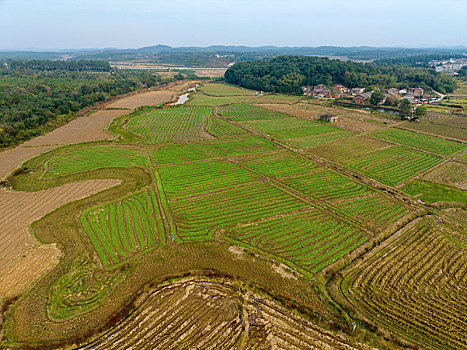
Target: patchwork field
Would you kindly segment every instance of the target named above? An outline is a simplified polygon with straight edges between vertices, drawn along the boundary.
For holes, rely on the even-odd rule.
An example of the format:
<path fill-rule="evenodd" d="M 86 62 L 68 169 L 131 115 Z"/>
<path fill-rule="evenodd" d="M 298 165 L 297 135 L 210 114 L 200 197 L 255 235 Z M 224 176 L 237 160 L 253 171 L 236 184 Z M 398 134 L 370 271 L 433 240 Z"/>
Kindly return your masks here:
<path fill-rule="evenodd" d="M 53 150 L 48 147 L 22 147 L 25 154 L 21 161 L 38 151 L 51 150 L 25 163 L 23 172 L 18 171 L 3 184 L 16 190 L 0 190 L 0 245 L 6 253 L 0 257 L 0 332 L 5 331 L 0 346 L 69 348 L 85 344 L 84 349 L 176 349 L 180 348 L 285 349 L 367 349 L 360 341 L 382 349 L 423 348 L 457 349 L 465 347 L 466 310 L 465 211 L 466 144 L 409 130 L 433 122 L 403 123 L 381 114 L 351 110 L 293 96 L 274 94 L 258 95 L 253 91 L 217 83 L 204 82 L 184 106 L 146 107 L 127 115 L 129 109 L 104 111 L 126 113 L 108 127 L 115 140 L 63 146 Z M 171 96 L 189 87 L 191 82 L 111 104 L 107 108 L 128 108 Z M 339 114 L 340 123 L 326 123 L 314 120 L 318 114 L 329 112 Z M 30 223 L 38 240 L 47 244 L 38 244 L 26 230 Z M 5 299 L 22 293 L 21 299 Z"/>

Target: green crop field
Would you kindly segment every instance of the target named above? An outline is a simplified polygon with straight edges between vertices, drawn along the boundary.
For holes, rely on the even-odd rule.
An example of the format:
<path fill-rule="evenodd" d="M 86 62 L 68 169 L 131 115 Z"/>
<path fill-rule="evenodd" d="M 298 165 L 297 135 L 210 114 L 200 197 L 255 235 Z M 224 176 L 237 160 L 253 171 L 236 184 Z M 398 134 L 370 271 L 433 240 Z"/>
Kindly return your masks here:
<path fill-rule="evenodd" d="M 43 177 L 48 178 L 67 175 L 104 168 L 117 167 L 125 167 L 146 166 L 148 161 L 147 157 L 143 155 L 140 151 L 136 149 L 111 146 L 91 146 L 89 147 L 84 147 L 78 150 L 61 154 L 47 161 L 44 166 Z"/>
<path fill-rule="evenodd" d="M 289 117 L 287 115 L 251 105 L 245 104 L 233 104 L 222 108 L 220 111 L 222 115 L 232 120 L 239 121 L 257 120 L 272 119 L 277 119 Z"/>
<path fill-rule="evenodd" d="M 200 140 L 208 138 L 207 127 L 209 123 L 209 119 L 212 114 L 212 108 L 208 107 L 175 107 L 177 108 L 159 109 L 155 109 L 149 112 L 137 115 L 131 118 L 125 126 L 130 131 L 142 137 L 145 144 L 155 144 L 175 142 L 182 142 L 192 140 Z"/>
<path fill-rule="evenodd" d="M 160 145 L 157 149 L 151 151 L 151 157 L 154 164 L 169 164 L 181 162 L 200 160 L 215 158 L 223 158 L 246 154 L 266 152 L 277 149 L 273 143 L 262 139 L 250 136 L 245 136 L 231 140 L 216 140 L 194 143 Z"/>
<path fill-rule="evenodd" d="M 403 206 L 393 201 L 387 199 L 380 195 L 374 195 L 361 198 L 355 198 L 346 201 L 335 203 L 333 205 L 348 214 L 358 218 L 367 223 L 374 225 L 383 226 L 396 221 L 404 215 L 408 213 L 407 209 Z"/>
<path fill-rule="evenodd" d="M 169 199 L 180 197 L 196 196 L 208 192 L 218 191 L 218 190 L 237 186 L 248 183 L 254 182 L 259 180 L 259 176 L 231 162 L 226 161 L 208 160 L 210 161 L 197 162 L 165 166 L 158 169 L 163 183 L 165 191 Z"/>
<path fill-rule="evenodd" d="M 403 145 L 409 146 L 444 156 L 449 156 L 455 153 L 457 153 L 467 148 L 466 145 L 458 142 L 450 141 L 405 130 L 393 128 L 383 129 L 372 134 L 372 136 Z"/>
<path fill-rule="evenodd" d="M 362 173 L 378 180 L 385 184 L 393 186 L 400 184 L 412 178 L 422 172 L 427 170 L 442 161 L 442 157 L 425 153 L 401 146 L 396 146 L 379 150 L 366 154 L 358 159 L 349 162 L 349 166 Z"/>
<path fill-rule="evenodd" d="M 368 187 L 362 184 L 356 182 L 334 171 L 323 169 L 319 169 L 309 174 L 284 180 L 283 182 L 292 188 L 301 192 L 313 198 L 326 201 L 332 201 L 340 199 L 345 199 L 352 198 L 372 193 L 372 190 Z"/>
<path fill-rule="evenodd" d="M 216 117 L 212 117 L 210 121 L 208 128 L 208 132 L 212 135 L 216 137 L 232 136 L 239 135 L 244 135 L 248 133 L 244 130 L 222 119 Z"/>
<path fill-rule="evenodd" d="M 305 208 L 307 204 L 287 194 L 274 186 L 264 183 L 259 184 L 249 185 L 220 191 L 217 191 L 193 198 L 184 198 L 169 200 L 170 207 L 175 217 L 179 236 L 184 240 L 206 239 L 212 235 L 216 229 L 223 228 L 241 222 L 246 222 L 289 212 L 295 210 Z"/>
<path fill-rule="evenodd" d="M 339 222 L 334 218 L 318 211 L 312 209 L 288 215 L 230 227 L 226 232 L 226 236 L 234 242 L 261 250 L 278 258 L 292 267 L 308 273 L 314 273 L 334 262 L 366 241 L 366 237 L 356 229 L 344 223 Z"/>
<path fill-rule="evenodd" d="M 286 177 L 310 172 L 311 170 L 316 168 L 317 164 L 305 158 L 289 152 L 274 152 L 276 153 L 253 155 L 254 156 L 238 157 L 235 159 L 239 164 L 263 175 L 276 178 Z"/>
<path fill-rule="evenodd" d="M 127 197 L 115 202 L 110 203 L 94 208 L 88 210 L 82 214 L 81 219 L 84 228 L 104 265 L 109 265 L 118 263 L 150 248 L 164 245 L 170 232 L 164 226 L 165 215 L 162 207 L 159 203 L 158 196 L 155 191 L 149 190 L 144 192 Z"/>

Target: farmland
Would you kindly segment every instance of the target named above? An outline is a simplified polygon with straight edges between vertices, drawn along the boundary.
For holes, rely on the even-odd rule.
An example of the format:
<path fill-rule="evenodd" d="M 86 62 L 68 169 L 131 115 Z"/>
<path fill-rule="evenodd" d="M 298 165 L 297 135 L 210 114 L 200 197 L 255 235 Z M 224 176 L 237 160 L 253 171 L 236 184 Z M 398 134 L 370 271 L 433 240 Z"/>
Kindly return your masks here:
<path fill-rule="evenodd" d="M 405 121 L 395 126 L 393 119 L 313 102 L 297 102 L 302 97 L 274 94 L 264 95 L 216 82 L 204 82 L 183 106 L 146 106 L 120 114 L 106 130 L 114 139 L 51 144 L 40 151 L 48 151 L 27 161 L 5 181 L 0 208 L 4 217 L 1 247 L 8 249 L 0 279 L 0 306 L 7 308 L 9 298 L 22 295 L 5 314 L 3 346 L 33 346 L 100 348 L 220 348 L 246 349 L 282 348 L 368 349 L 367 345 L 385 349 L 424 347 L 450 349 L 461 348 L 465 323 L 465 266 L 464 199 L 456 197 L 465 186 L 465 143 L 407 130 Z M 176 94 L 178 87 L 169 86 L 166 91 L 116 103 L 113 108 L 138 108 L 143 103 Z M 346 123 L 327 123 L 315 120 L 316 115 L 331 110 L 342 115 Z M 17 156 L 20 163 L 35 152 Z M 12 242 L 20 248 L 15 250 L 7 245 Z"/>

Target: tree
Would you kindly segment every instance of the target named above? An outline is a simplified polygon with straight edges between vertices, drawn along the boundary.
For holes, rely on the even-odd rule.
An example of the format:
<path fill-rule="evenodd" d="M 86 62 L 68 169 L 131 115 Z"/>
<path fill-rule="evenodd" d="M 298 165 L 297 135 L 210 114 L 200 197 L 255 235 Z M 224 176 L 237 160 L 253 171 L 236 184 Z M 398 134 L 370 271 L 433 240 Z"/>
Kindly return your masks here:
<path fill-rule="evenodd" d="M 423 106 L 418 106 L 415 111 L 415 117 L 418 118 L 425 116 L 427 112 L 427 110 L 426 106 L 425 106 L 421 105 Z"/>
<path fill-rule="evenodd" d="M 370 103 L 375 106 L 377 105 L 384 100 L 384 94 L 378 91 L 374 91 L 376 92 L 373 92 L 370 98 Z"/>
<path fill-rule="evenodd" d="M 411 119 L 413 116 L 413 109 L 412 105 L 407 99 L 403 99 L 399 105 L 401 119 Z"/>

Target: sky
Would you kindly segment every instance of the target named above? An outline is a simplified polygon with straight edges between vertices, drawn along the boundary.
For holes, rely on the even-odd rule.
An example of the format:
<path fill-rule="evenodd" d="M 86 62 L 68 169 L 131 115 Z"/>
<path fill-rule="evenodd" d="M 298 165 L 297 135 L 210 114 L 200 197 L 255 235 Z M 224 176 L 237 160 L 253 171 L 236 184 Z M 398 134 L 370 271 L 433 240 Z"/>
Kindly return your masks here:
<path fill-rule="evenodd" d="M 20 50 L 31 49 L 51 50 L 77 48 L 136 48 L 158 44 L 164 44 L 176 47 L 185 46 L 234 45 L 259 46 L 267 45 L 284 46 L 306 46 L 310 47 L 327 45 L 342 46 L 441 47 L 467 45 L 467 0 L 461 0 L 286 0 L 64 0 L 0 0 L 0 49 Z"/>

